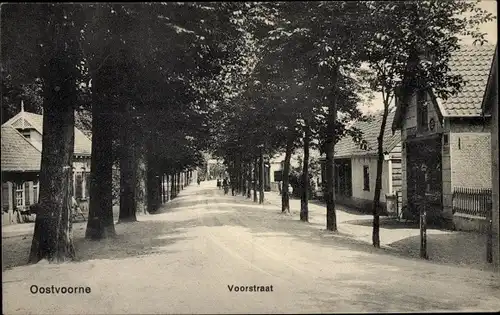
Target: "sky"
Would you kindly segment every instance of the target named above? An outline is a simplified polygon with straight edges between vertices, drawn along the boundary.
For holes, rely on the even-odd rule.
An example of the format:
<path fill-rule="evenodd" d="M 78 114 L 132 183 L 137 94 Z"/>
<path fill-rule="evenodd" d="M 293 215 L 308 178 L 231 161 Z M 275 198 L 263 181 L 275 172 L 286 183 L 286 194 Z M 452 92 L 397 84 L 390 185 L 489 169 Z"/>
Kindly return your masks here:
<path fill-rule="evenodd" d="M 480 28 L 481 31 L 487 34 L 486 38 L 490 44 L 496 44 L 497 40 L 497 20 L 495 19 L 494 21 L 481 25 Z M 366 114 L 376 112 L 374 111 L 382 110 L 383 108 L 382 98 L 381 95 L 375 95 L 374 99 L 370 103 L 360 106 L 361 111 Z M 487 11 L 497 18 L 497 4 L 495 0 L 482 0 L 478 6 L 483 9 Z M 468 44 L 472 44 L 472 39 L 468 38 L 464 38 L 461 42 Z"/>

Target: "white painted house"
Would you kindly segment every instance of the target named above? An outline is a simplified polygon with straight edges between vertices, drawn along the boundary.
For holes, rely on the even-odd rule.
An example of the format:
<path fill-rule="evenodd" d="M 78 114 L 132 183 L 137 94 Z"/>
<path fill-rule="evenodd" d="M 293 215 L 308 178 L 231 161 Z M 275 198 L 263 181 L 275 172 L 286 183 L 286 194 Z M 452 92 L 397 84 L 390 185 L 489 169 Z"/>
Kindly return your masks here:
<path fill-rule="evenodd" d="M 334 158 L 335 162 L 335 190 L 337 202 L 370 213 L 373 200 L 376 180 L 377 156 L 377 139 L 382 121 L 382 111 L 372 115 L 368 121 L 358 121 L 354 123 L 354 127 L 358 128 L 362 133 L 363 144 L 358 144 L 349 136 L 342 138 L 335 146 Z M 387 203 L 386 196 L 401 196 L 401 136 L 399 132 L 392 133 L 391 128 L 396 109 L 392 108 L 389 113 L 385 130 L 383 143 L 384 155 L 382 178 L 381 205 L 384 210 L 396 212 L 396 209 L 387 209 Z M 323 163 L 322 170 L 322 179 L 325 184 L 325 168 Z"/>

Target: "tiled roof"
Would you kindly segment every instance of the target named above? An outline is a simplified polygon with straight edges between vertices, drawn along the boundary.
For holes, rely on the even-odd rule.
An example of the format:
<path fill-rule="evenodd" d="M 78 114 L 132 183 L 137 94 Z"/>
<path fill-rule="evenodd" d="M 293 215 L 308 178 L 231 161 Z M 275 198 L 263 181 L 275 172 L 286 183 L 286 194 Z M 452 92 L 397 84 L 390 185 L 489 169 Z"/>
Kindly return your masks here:
<path fill-rule="evenodd" d="M 458 51 L 454 52 L 450 61 L 450 69 L 453 74 L 460 74 L 465 81 L 465 85 L 459 93 L 442 102 L 443 116 L 451 116 L 468 117 L 481 116 L 482 110 L 482 103 L 487 84 L 492 63 L 495 51 L 495 45 L 487 44 L 482 46 L 469 45 L 461 47 Z"/>
<path fill-rule="evenodd" d="M 20 172 L 39 171 L 41 163 L 41 152 L 32 145 L 27 139 L 11 126 L 7 126 L 3 125 L 1 129 L 1 168 L 2 172 Z"/>
<path fill-rule="evenodd" d="M 25 118 L 26 122 L 28 123 L 35 129 L 42 134 L 43 132 L 43 116 L 41 115 L 28 112 L 21 112 L 9 120 L 3 125 L 12 125 L 18 127 L 16 124 L 20 119 Z M 78 155 L 91 155 L 91 148 L 92 144 L 90 139 L 81 131 L 75 127 L 74 153 Z"/>
<path fill-rule="evenodd" d="M 371 119 L 367 121 L 358 121 L 353 125 L 362 132 L 362 139 L 366 141 L 367 146 L 366 150 L 361 149 L 360 145 L 355 143 L 351 136 L 346 136 L 339 141 L 335 146 L 335 157 L 359 156 L 377 154 L 377 139 L 382 121 L 382 111 L 379 111 L 371 116 Z M 383 143 L 384 152 L 391 152 L 401 141 L 401 135 L 399 131 L 397 131 L 393 134 L 391 130 L 392 125 L 395 115 L 395 109 L 391 108 L 387 118 L 386 128 L 385 129 Z"/>

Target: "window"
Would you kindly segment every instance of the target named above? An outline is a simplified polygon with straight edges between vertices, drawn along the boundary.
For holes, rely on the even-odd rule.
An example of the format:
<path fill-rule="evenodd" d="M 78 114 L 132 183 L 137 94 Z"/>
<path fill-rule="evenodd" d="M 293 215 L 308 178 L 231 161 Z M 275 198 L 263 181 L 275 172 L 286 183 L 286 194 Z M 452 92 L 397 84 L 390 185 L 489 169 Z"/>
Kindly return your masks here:
<path fill-rule="evenodd" d="M 363 190 L 366 191 L 370 191 L 370 187 L 369 172 L 369 166 L 363 166 Z"/>
<path fill-rule="evenodd" d="M 16 202 L 15 206 L 18 208 L 22 208 L 24 205 L 24 186 L 25 185 L 16 183 L 14 184 L 15 192 L 15 202 Z"/>
<path fill-rule="evenodd" d="M 428 119 L 427 96 L 424 90 L 419 90 L 417 93 L 417 121 L 419 129 L 423 131 L 427 131 L 428 130 L 428 126 L 427 119 Z"/>
<path fill-rule="evenodd" d="M 39 184 L 38 180 L 34 180 L 36 181 L 33 181 L 33 201 L 34 203 L 38 203 L 39 186 Z"/>
<path fill-rule="evenodd" d="M 23 129 L 22 128 L 21 133 L 26 139 L 30 139 L 30 130 L 28 129 Z"/>

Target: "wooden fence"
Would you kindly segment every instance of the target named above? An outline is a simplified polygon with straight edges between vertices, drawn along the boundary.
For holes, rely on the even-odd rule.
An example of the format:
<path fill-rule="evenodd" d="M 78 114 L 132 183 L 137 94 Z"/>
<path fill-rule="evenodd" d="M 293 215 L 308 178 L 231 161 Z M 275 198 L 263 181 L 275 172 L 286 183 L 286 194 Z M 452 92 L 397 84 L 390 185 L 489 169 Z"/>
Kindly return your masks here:
<path fill-rule="evenodd" d="M 453 213 L 459 213 L 477 216 L 487 218 L 491 215 L 491 207 L 492 189 L 475 189 L 458 187 L 454 189 L 452 197 Z"/>

